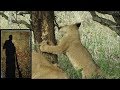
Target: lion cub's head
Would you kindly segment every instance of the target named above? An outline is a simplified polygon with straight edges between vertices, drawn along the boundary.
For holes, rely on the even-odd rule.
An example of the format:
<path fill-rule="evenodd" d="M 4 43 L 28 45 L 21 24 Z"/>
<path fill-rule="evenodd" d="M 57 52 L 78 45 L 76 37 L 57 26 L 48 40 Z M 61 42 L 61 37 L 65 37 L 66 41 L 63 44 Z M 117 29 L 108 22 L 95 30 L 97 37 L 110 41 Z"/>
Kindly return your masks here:
<path fill-rule="evenodd" d="M 59 31 L 61 31 L 59 32 L 65 34 L 71 32 L 69 31 L 78 30 L 81 24 L 82 23 L 75 23 L 77 24 L 68 25 L 61 27 Z"/>

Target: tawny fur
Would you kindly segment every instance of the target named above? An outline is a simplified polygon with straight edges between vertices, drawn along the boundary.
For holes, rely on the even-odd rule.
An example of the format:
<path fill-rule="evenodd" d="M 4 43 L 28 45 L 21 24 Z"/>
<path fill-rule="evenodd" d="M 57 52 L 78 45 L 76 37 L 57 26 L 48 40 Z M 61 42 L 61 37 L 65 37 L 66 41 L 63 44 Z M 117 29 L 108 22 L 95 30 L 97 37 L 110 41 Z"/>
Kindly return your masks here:
<path fill-rule="evenodd" d="M 67 75 L 59 68 L 51 63 L 40 53 L 32 52 L 32 79 L 67 79 Z"/>
<path fill-rule="evenodd" d="M 40 50 L 41 48 L 41 51 L 55 54 L 62 53 L 66 53 L 67 56 L 72 64 L 76 70 L 83 69 L 82 74 L 82 78 L 91 78 L 93 76 L 99 75 L 101 72 L 100 68 L 99 68 L 93 60 L 92 57 L 88 51 L 82 44 L 80 39 L 79 30 L 78 32 L 79 26 L 78 28 L 77 24 L 72 24 L 74 25 L 64 26 L 61 30 L 60 28 L 60 32 L 63 32 L 64 34 L 62 38 L 58 44 L 59 45 L 54 46 L 50 46 L 44 43 L 41 43 Z"/>

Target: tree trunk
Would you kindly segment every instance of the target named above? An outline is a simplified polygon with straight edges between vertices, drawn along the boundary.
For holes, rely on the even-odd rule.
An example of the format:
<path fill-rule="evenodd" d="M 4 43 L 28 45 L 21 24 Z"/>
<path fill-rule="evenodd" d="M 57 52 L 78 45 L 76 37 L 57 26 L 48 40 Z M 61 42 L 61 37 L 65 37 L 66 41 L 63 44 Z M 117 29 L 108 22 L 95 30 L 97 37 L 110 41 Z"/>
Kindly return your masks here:
<path fill-rule="evenodd" d="M 55 45 L 56 43 L 56 41 L 54 31 L 54 11 L 32 11 L 31 15 L 32 23 L 31 22 L 32 26 L 32 28 L 34 35 L 35 45 L 35 49 L 38 53 L 40 51 L 39 46 L 39 45 L 43 40 L 48 41 L 46 42 L 50 45 Z M 47 56 L 48 60 L 49 60 L 53 63 L 57 63 L 57 55 L 55 55 L 48 53 L 43 53 L 46 58 Z"/>

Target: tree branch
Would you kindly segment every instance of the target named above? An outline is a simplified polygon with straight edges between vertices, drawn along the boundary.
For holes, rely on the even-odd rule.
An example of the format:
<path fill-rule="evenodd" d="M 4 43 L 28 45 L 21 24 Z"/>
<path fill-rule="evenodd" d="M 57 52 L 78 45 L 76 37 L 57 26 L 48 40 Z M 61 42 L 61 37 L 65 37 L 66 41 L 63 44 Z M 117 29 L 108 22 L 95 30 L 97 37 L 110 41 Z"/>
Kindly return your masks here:
<path fill-rule="evenodd" d="M 31 28 L 31 25 L 26 22 L 27 21 L 21 20 L 19 20 L 15 21 L 17 20 L 12 20 L 13 23 L 22 24 L 24 24 L 27 28 Z"/>
<path fill-rule="evenodd" d="M 56 15 L 54 20 L 55 26 L 57 26 L 59 30 L 60 28 L 57 22 L 56 21 Z"/>
<path fill-rule="evenodd" d="M 25 14 L 30 14 L 30 11 L 19 11 L 17 12 L 16 10 L 17 14 L 18 15 L 22 15 L 23 16 Z"/>
<path fill-rule="evenodd" d="M 120 15 L 120 11 L 96 11 L 99 13 L 103 14 L 116 15 Z"/>
<path fill-rule="evenodd" d="M 5 12 L 0 12 L 0 15 L 6 19 L 7 20 L 8 20 L 8 16 L 3 13 Z"/>
<path fill-rule="evenodd" d="M 120 24 L 120 11 L 97 11 L 98 13 L 105 14 L 112 15 L 115 21 L 119 26 Z"/>
<path fill-rule="evenodd" d="M 90 11 L 90 12 L 92 16 L 93 20 L 101 24 L 102 25 L 109 27 L 110 29 L 114 31 L 119 35 L 120 35 L 120 29 L 117 27 L 119 27 L 118 24 L 112 21 L 98 16 L 95 12 L 96 11 Z"/>

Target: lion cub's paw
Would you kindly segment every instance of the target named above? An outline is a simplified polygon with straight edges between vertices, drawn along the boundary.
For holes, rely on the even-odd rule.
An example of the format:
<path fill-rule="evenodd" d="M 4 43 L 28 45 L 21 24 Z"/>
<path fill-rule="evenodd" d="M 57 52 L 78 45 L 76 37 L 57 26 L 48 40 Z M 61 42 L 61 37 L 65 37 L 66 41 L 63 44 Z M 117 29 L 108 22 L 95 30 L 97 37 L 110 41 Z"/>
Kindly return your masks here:
<path fill-rule="evenodd" d="M 45 51 L 45 47 L 47 46 L 47 42 L 46 41 L 42 41 L 40 44 L 40 49 L 41 51 Z"/>

